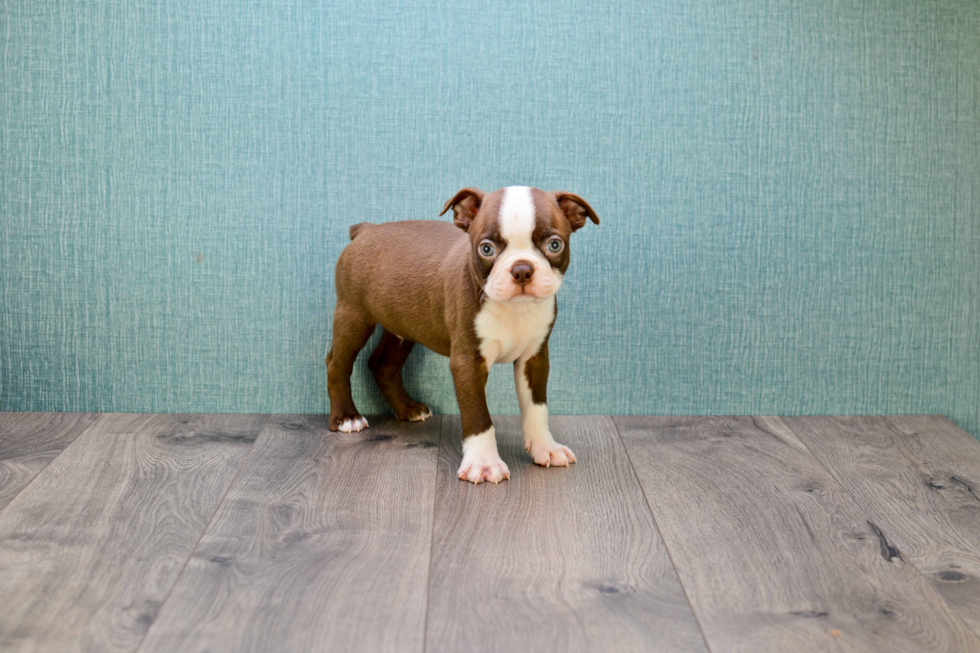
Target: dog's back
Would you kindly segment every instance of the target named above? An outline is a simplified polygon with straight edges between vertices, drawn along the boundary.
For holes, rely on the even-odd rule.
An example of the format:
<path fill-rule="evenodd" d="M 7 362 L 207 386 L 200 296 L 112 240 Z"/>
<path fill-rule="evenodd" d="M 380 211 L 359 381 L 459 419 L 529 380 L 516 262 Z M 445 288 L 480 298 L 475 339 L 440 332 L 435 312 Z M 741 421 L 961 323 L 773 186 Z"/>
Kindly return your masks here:
<path fill-rule="evenodd" d="M 413 220 L 375 224 L 359 222 L 350 228 L 352 241 L 339 256 L 336 269 L 337 301 L 357 306 L 375 321 L 396 334 L 422 344 L 443 354 L 448 346 L 448 332 L 444 320 L 445 284 L 447 279 L 459 279 L 463 273 L 469 246 L 468 235 L 449 222 L 430 220 Z M 444 267 L 460 265 L 459 273 L 446 274 Z"/>

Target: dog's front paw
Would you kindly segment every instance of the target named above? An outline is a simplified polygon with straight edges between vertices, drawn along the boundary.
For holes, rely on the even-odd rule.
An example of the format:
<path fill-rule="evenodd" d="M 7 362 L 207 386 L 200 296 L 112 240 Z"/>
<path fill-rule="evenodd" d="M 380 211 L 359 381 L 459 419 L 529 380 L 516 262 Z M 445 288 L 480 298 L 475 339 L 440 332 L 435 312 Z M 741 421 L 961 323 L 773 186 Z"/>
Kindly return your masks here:
<path fill-rule="evenodd" d="M 525 449 L 530 453 L 533 460 L 537 465 L 548 467 L 554 466 L 563 467 L 577 462 L 575 455 L 568 447 L 555 442 L 552 439 L 550 442 L 543 440 L 535 440 L 531 441 L 525 441 Z"/>
<path fill-rule="evenodd" d="M 465 437 L 462 443 L 463 456 L 461 464 L 457 472 L 458 478 L 477 484 L 485 480 L 496 484 L 503 480 L 510 478 L 510 471 L 499 455 L 496 444 L 494 427 L 490 426 L 485 432 Z"/>
<path fill-rule="evenodd" d="M 329 427 L 331 431 L 338 431 L 346 433 L 358 432 L 368 427 L 368 423 L 367 419 L 359 415 L 353 416 L 330 417 Z"/>
<path fill-rule="evenodd" d="M 509 468 L 499 456 L 480 456 L 470 460 L 464 459 L 457 473 L 459 478 L 477 484 L 486 481 L 496 483 L 510 478 Z"/>

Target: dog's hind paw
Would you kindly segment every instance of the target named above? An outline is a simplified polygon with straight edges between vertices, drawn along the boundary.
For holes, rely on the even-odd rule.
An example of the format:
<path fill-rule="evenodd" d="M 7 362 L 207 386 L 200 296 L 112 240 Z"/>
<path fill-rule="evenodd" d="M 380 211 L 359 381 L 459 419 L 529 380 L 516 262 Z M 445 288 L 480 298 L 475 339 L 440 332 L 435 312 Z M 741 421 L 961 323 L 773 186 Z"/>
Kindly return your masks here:
<path fill-rule="evenodd" d="M 422 403 L 413 401 L 393 404 L 395 415 L 399 420 L 418 422 L 423 421 L 431 417 L 432 413 L 426 405 Z"/>
<path fill-rule="evenodd" d="M 331 420 L 330 430 L 347 433 L 358 432 L 368 427 L 368 420 L 362 416 L 355 416 L 335 420 Z"/>
<path fill-rule="evenodd" d="M 433 416 L 431 412 L 424 404 L 419 404 L 419 409 L 411 413 L 405 418 L 409 421 L 423 421 Z"/>

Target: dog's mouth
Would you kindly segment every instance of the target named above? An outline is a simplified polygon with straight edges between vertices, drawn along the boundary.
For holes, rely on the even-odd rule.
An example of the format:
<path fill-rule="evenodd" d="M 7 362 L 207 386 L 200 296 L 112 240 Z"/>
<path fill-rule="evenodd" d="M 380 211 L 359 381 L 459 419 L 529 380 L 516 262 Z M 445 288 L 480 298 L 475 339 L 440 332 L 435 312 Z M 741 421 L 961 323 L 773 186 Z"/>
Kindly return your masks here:
<path fill-rule="evenodd" d="M 518 304 L 530 304 L 542 302 L 550 298 L 555 293 L 549 288 L 525 287 L 515 287 L 509 297 L 501 298 L 504 302 Z"/>
<path fill-rule="evenodd" d="M 523 291 L 514 295 L 507 301 L 515 303 L 533 303 L 543 301 L 544 298 L 539 296 L 527 293 Z"/>
<path fill-rule="evenodd" d="M 509 293 L 505 292 L 501 293 L 485 286 L 484 291 L 484 295 L 488 298 L 498 302 L 518 304 L 530 304 L 542 302 L 547 299 L 549 295 L 540 295 L 532 291 L 530 292 L 525 288 L 516 289 Z"/>
<path fill-rule="evenodd" d="M 498 302 L 517 304 L 529 304 L 538 303 L 548 300 L 557 292 L 561 285 L 561 277 L 553 273 L 549 276 L 547 270 L 539 270 L 531 282 L 522 284 L 513 281 L 508 273 L 506 277 L 500 274 L 491 274 L 484 285 L 483 292 L 486 297 Z"/>

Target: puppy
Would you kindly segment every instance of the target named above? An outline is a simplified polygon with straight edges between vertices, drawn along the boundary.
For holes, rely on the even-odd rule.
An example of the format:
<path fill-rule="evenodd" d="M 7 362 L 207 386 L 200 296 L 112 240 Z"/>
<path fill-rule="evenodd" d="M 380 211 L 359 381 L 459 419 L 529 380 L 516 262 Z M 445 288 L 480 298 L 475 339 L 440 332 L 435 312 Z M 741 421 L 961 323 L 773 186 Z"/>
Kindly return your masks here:
<path fill-rule="evenodd" d="M 420 421 L 432 416 L 428 408 L 407 395 L 400 372 L 416 342 L 448 358 L 461 417 L 463 440 L 459 478 L 475 483 L 509 479 L 509 469 L 499 455 L 485 393 L 489 367 L 497 363 L 513 363 L 525 448 L 538 466 L 566 466 L 577 461 L 573 451 L 555 441 L 549 431 L 546 389 L 549 370 L 548 341 L 557 313 L 556 297 L 569 263 L 569 237 L 590 219 L 597 225 L 600 219 L 586 201 L 575 194 L 515 186 L 486 193 L 474 188 L 462 189 L 444 205 L 441 215 L 453 209 L 455 226 L 440 221 L 406 221 L 377 224 L 361 223 L 350 227 L 351 243 L 341 252 L 336 269 L 337 304 L 334 315 L 332 345 L 326 358 L 331 430 L 348 432 L 364 430 L 369 424 L 356 408 L 351 395 L 350 377 L 356 357 L 379 323 L 385 331 L 368 364 L 382 394 L 400 420 Z"/>

